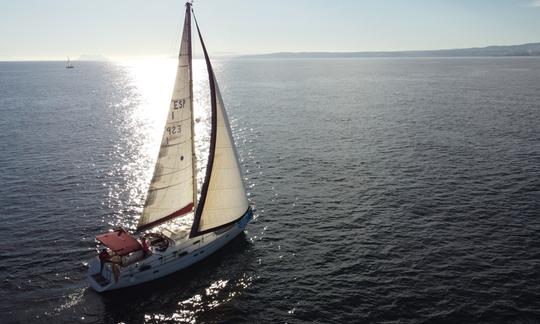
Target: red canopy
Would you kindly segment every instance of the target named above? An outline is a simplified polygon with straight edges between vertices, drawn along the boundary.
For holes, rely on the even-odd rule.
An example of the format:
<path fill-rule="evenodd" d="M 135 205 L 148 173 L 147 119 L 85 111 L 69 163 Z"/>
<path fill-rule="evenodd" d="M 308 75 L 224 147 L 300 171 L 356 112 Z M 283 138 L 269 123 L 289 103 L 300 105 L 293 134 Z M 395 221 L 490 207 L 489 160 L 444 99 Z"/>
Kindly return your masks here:
<path fill-rule="evenodd" d="M 143 249 L 142 247 L 136 239 L 123 229 L 118 229 L 113 232 L 111 232 L 97 236 L 96 239 L 102 243 L 113 251 L 117 254 L 121 256 L 126 255 L 132 252 Z"/>

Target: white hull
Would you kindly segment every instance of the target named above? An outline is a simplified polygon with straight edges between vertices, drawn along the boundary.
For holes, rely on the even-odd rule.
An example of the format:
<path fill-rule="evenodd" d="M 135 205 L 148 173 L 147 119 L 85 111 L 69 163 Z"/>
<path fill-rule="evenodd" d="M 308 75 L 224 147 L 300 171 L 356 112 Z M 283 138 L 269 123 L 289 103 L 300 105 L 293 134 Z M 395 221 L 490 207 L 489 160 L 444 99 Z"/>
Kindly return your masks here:
<path fill-rule="evenodd" d="M 100 261 L 98 257 L 93 258 L 89 263 L 89 268 L 87 274 L 87 278 L 92 288 L 99 292 L 109 291 L 136 285 L 160 278 L 185 268 L 205 258 L 225 245 L 242 232 L 251 218 L 252 214 L 248 212 L 241 220 L 233 224 L 229 228 L 209 233 L 180 242 L 168 247 L 164 252 L 155 252 L 148 257 L 140 261 L 121 268 L 117 282 L 114 276 L 111 263 L 106 263 L 103 268 L 101 275 L 96 278 L 96 275 L 100 273 Z"/>

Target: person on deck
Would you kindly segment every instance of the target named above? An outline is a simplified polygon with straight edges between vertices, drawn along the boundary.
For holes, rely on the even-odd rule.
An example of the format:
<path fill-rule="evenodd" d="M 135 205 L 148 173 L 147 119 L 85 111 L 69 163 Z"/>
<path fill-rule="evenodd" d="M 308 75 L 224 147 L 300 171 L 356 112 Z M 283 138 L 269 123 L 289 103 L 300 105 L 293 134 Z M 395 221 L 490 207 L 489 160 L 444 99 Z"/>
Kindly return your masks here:
<path fill-rule="evenodd" d="M 141 238 L 141 242 L 143 253 L 143 258 L 151 254 L 151 251 L 149 246 L 148 243 L 147 239 L 144 237 Z"/>
<path fill-rule="evenodd" d="M 111 256 L 110 260 L 112 263 L 112 267 L 113 273 L 115 280 L 115 282 L 118 282 L 119 277 L 120 273 L 120 268 L 119 268 L 122 264 L 122 257 L 116 254 L 112 255 L 114 256 Z"/>
<path fill-rule="evenodd" d="M 100 261 L 100 274 L 102 271 L 103 267 L 106 262 L 110 262 L 110 256 L 106 249 L 102 249 L 98 256 Z"/>

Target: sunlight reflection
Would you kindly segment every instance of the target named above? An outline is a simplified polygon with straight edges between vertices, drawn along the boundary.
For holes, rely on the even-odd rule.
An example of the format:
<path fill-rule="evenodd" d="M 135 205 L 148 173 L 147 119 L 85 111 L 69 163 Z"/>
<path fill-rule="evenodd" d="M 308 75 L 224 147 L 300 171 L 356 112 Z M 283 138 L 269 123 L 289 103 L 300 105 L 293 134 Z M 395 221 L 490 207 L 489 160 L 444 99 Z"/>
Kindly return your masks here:
<path fill-rule="evenodd" d="M 137 130 L 144 134 L 147 139 L 143 144 L 143 153 L 156 159 L 161 139 L 163 126 L 169 106 L 176 70 L 176 60 L 172 59 L 153 59 L 149 60 L 126 61 L 122 63 L 128 71 L 140 97 L 139 103 L 132 113 L 135 124 L 142 125 L 143 129 Z M 148 170 L 150 179 L 152 170 Z"/>
<path fill-rule="evenodd" d="M 243 277 L 231 283 L 230 280 L 218 280 L 212 283 L 201 292 L 187 299 L 178 302 L 178 309 L 170 315 L 160 314 L 145 314 L 145 322 L 161 321 L 180 322 L 186 322 L 193 323 L 197 322 L 197 316 L 212 309 L 230 301 L 244 290 L 251 285 L 253 278 L 244 274 Z"/>
<path fill-rule="evenodd" d="M 78 304 L 82 301 L 84 293 L 86 289 L 87 288 L 79 288 L 70 293 L 67 297 L 67 301 L 66 301 L 62 304 L 54 309 L 53 312 L 58 313 L 67 309 L 69 309 L 74 306 Z"/>
<path fill-rule="evenodd" d="M 115 161 L 114 169 L 106 176 L 116 181 L 112 183 L 109 189 L 109 206 L 116 211 L 116 217 L 110 222 L 110 226 L 121 226 L 133 229 L 141 212 L 149 182 L 153 171 L 152 166 L 156 158 L 161 135 L 160 130 L 167 110 L 173 83 L 175 68 L 175 60 L 139 60 L 119 62 L 119 66 L 126 74 L 124 81 L 119 84 L 117 91 L 124 97 L 111 104 L 114 119 L 110 122 L 114 122 L 119 136 L 115 139 L 115 148 L 110 157 Z"/>
<path fill-rule="evenodd" d="M 125 88 L 124 93 L 125 97 L 111 105 L 111 109 L 117 113 L 113 122 L 117 124 L 121 138 L 115 145 L 114 155 L 115 167 L 107 176 L 111 178 L 120 177 L 124 179 L 125 183 L 114 182 L 110 184 L 108 203 L 111 208 L 116 211 L 116 217 L 109 222 L 110 226 L 122 226 L 126 228 L 134 229 L 142 210 L 158 153 L 164 125 L 170 101 L 176 73 L 177 59 L 145 59 L 119 62 L 119 66 L 126 71 L 127 75 L 126 83 L 118 86 Z M 209 103 L 208 78 L 205 63 L 201 60 L 193 60 L 193 75 L 195 146 L 197 158 L 198 179 L 197 179 L 199 191 L 204 179 L 205 169 L 209 143 L 210 110 Z M 169 225 L 176 227 L 184 228 L 190 224 L 192 217 L 187 216 Z"/>

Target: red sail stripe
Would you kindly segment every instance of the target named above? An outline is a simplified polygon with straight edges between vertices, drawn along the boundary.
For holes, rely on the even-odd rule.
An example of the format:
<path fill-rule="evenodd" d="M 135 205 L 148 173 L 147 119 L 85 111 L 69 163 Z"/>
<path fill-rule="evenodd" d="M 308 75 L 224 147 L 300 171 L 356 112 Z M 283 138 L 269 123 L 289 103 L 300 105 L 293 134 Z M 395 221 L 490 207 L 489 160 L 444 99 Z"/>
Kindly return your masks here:
<path fill-rule="evenodd" d="M 182 208 L 168 215 L 157 220 L 143 225 L 138 227 L 137 230 L 139 231 L 147 229 L 155 226 L 182 215 L 186 214 L 192 211 L 194 206 L 193 202 L 189 204 Z"/>

